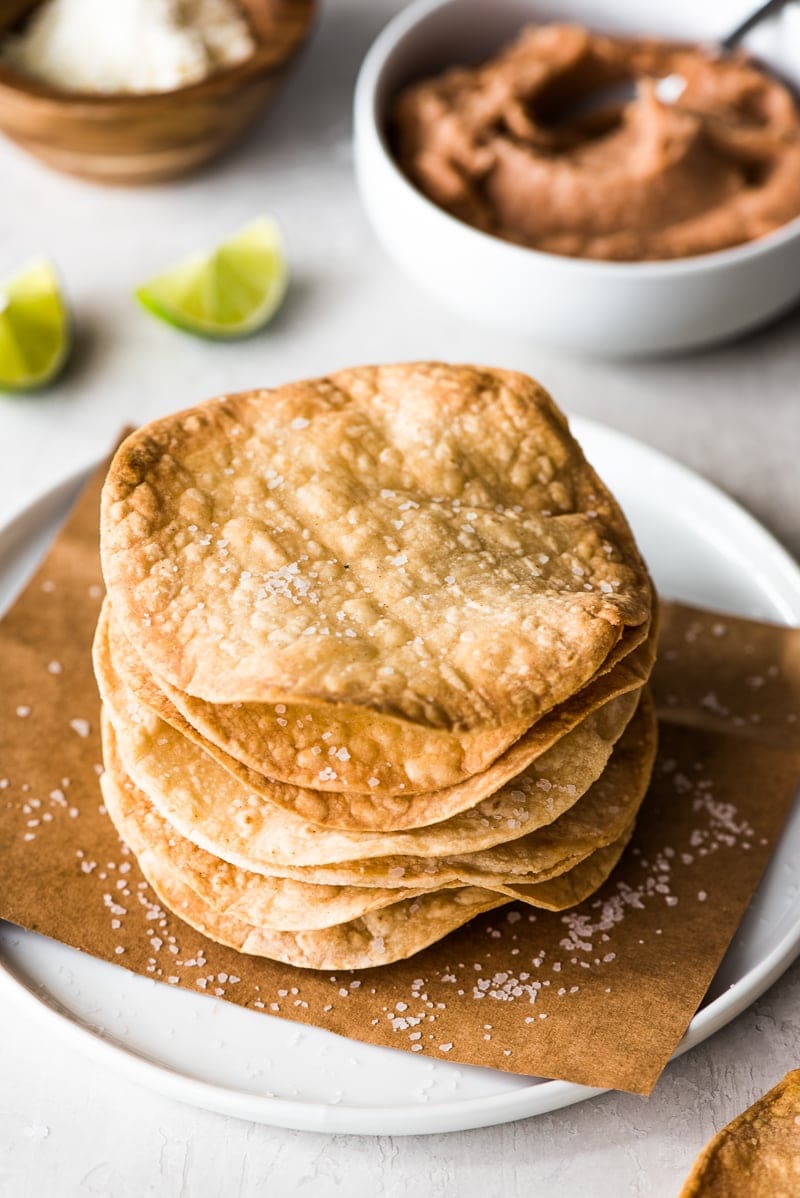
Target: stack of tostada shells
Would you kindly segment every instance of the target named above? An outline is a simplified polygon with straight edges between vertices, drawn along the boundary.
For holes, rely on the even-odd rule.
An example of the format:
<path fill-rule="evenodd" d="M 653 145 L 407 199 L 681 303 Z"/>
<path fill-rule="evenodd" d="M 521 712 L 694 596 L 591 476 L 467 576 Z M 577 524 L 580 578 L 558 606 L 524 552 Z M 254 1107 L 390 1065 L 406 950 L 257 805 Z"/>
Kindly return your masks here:
<path fill-rule="evenodd" d="M 647 685 L 654 659 L 656 623 L 653 587 L 619 506 L 584 458 L 557 406 L 535 381 L 515 372 L 431 363 L 348 369 L 323 379 L 220 398 L 149 425 L 127 438 L 113 460 L 102 494 L 101 545 L 107 596 L 95 639 L 95 667 L 103 703 L 104 797 L 112 819 L 163 903 L 204 935 L 245 952 L 317 969 L 363 968 L 406 958 L 486 910 L 515 900 L 554 911 L 586 899 L 607 878 L 628 842 L 652 769 L 657 727 Z"/>

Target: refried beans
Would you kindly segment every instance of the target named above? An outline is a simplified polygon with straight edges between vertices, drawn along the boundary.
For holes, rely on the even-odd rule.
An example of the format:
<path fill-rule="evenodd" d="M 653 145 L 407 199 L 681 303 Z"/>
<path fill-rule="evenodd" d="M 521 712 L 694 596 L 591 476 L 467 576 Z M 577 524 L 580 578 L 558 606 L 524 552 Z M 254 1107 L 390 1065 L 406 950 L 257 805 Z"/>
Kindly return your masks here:
<path fill-rule="evenodd" d="M 716 58 L 700 47 L 659 40 L 604 36 L 568 24 L 527 28 L 511 46 L 480 67 L 455 69 L 407 88 L 396 101 L 391 118 L 392 135 L 400 167 L 421 191 L 451 214 L 487 233 L 550 253 L 586 258 L 634 261 L 673 259 L 719 250 L 761 237 L 800 215 L 800 112 L 789 90 L 742 55 Z M 586 98 L 627 81 L 635 81 L 635 95 L 628 102 L 595 106 Z M 671 103 L 660 100 L 658 80 L 676 75 L 681 94 Z"/>

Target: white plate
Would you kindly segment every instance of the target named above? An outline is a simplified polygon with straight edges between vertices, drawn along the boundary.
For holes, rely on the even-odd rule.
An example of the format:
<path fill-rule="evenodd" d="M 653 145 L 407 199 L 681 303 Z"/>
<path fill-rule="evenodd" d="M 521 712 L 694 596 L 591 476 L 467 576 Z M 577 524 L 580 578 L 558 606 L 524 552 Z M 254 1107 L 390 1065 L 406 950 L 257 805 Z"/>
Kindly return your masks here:
<path fill-rule="evenodd" d="M 231 1004 L 167 987 L 0 922 L 0 990 L 90 1056 L 167 1095 L 222 1113 L 289 1128 L 367 1134 L 421 1134 L 491 1125 L 557 1109 L 600 1092 L 564 1082 L 545 1081 L 414 1057 L 408 1053 L 359 1044 L 320 1030 L 243 1010 Z M 736 613 L 800 625 L 800 569 L 764 529 L 718 490 L 664 456 L 611 430 L 577 419 L 573 425 L 590 458 L 624 505 L 662 594 Z M 730 1021 L 771 985 L 800 951 L 800 810 L 796 810 L 704 1004 L 677 1050 L 692 1048 Z M 0 609 L 7 605 L 45 548 L 81 481 L 74 479 L 49 494 L 0 531 Z"/>

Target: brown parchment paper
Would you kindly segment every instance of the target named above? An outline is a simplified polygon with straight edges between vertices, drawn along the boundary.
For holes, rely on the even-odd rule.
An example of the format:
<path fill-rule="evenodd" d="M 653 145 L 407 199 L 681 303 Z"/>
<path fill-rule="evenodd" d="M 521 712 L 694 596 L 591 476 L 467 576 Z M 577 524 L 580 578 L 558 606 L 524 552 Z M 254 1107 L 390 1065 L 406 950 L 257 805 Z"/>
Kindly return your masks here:
<path fill-rule="evenodd" d="M 0 917 L 167 984 L 195 990 L 261 1012 L 322 1027 L 359 1040 L 466 1063 L 644 1093 L 649 1093 L 702 999 L 746 908 L 790 807 L 800 773 L 800 632 L 666 604 L 656 687 L 662 717 L 660 750 L 654 778 L 633 842 L 612 878 L 595 897 L 567 914 L 536 913 L 516 904 L 488 914 L 407 962 L 356 973 L 322 974 L 246 957 L 210 942 L 160 907 L 104 813 L 99 787 L 98 699 L 91 668 L 90 645 L 102 595 L 97 545 L 97 517 L 102 472 L 87 487 L 40 568 L 0 625 Z"/>

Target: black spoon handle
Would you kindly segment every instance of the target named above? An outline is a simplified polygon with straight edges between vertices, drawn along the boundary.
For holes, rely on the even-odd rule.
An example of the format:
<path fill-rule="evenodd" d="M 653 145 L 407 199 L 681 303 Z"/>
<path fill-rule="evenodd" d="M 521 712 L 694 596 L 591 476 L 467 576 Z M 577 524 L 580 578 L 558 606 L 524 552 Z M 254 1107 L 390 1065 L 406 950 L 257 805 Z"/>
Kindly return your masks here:
<path fill-rule="evenodd" d="M 734 50 L 747 33 L 767 17 L 783 9 L 790 0 L 767 0 L 762 4 L 725 37 L 720 43 L 721 48 L 725 53 Z"/>

